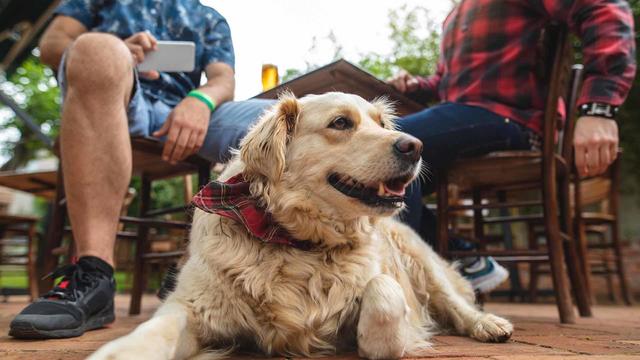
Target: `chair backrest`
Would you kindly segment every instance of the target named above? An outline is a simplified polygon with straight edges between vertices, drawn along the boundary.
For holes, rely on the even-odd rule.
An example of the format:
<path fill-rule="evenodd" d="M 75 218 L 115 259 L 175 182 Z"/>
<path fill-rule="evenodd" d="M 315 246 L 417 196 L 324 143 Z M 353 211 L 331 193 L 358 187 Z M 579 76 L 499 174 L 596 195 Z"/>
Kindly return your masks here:
<path fill-rule="evenodd" d="M 571 164 L 573 157 L 573 134 L 575 125 L 577 110 L 577 102 L 582 83 L 583 73 L 583 65 L 579 64 L 574 64 L 571 69 L 571 73 L 570 82 L 565 99 L 566 118 L 564 127 L 560 133 L 560 141 L 559 145 L 562 152 L 563 158 Z"/>
<path fill-rule="evenodd" d="M 547 66 L 546 78 L 549 84 L 545 106 L 543 125 L 543 161 L 549 163 L 554 163 L 557 156 L 565 157 L 562 145 L 567 143 L 567 138 L 572 133 L 566 131 L 566 127 L 572 122 L 568 120 L 561 122 L 558 115 L 558 105 L 561 98 L 566 95 L 570 80 L 570 66 L 572 58 L 571 45 L 569 39 L 569 33 L 566 26 L 553 24 L 545 28 L 544 33 L 543 46 L 547 49 L 553 49 L 547 55 L 545 62 Z M 563 134 L 560 138 L 555 137 L 558 134 Z M 565 99 L 567 103 L 572 99 Z"/>

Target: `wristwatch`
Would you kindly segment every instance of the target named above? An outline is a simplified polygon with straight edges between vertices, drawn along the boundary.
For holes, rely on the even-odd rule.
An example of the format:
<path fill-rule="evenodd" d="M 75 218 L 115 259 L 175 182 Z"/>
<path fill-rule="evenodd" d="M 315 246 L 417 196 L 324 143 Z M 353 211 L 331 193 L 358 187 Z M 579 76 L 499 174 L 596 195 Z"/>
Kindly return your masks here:
<path fill-rule="evenodd" d="M 619 107 L 608 104 L 595 102 L 589 102 L 591 103 L 586 103 L 580 106 L 580 114 L 583 116 L 594 116 L 603 117 L 609 119 L 614 120 L 618 112 Z"/>

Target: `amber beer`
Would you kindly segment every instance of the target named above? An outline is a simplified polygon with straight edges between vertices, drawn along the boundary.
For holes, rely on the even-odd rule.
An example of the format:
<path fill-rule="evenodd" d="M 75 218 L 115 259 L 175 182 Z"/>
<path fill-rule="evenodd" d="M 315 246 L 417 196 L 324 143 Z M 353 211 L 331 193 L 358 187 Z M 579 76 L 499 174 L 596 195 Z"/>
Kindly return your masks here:
<path fill-rule="evenodd" d="M 262 79 L 263 91 L 269 90 L 275 87 L 279 84 L 279 79 L 277 66 L 270 64 L 262 64 Z"/>

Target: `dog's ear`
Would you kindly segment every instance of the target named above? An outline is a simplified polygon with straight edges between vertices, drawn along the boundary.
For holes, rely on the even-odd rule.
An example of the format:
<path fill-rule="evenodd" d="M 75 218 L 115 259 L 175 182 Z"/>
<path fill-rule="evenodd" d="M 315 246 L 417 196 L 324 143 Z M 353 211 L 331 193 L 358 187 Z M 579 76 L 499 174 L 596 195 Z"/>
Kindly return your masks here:
<path fill-rule="evenodd" d="M 378 112 L 380 116 L 382 124 L 385 129 L 394 130 L 398 130 L 398 126 L 396 122 L 397 118 L 396 111 L 396 103 L 388 98 L 387 96 L 381 96 L 376 98 L 371 102 Z"/>
<path fill-rule="evenodd" d="M 293 93 L 287 92 L 281 95 L 278 102 L 270 112 L 266 113 L 241 142 L 240 155 L 242 160 L 245 164 L 245 175 L 249 176 L 262 175 L 273 181 L 278 181 L 285 170 L 285 161 L 286 147 L 295 130 L 296 124 L 300 111 L 300 105 Z"/>

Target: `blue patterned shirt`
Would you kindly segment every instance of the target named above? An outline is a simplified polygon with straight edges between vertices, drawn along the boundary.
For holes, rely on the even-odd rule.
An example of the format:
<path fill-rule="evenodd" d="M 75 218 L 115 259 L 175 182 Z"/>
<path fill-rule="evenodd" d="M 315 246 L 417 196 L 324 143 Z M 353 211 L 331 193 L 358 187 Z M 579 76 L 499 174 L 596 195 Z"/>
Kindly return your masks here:
<path fill-rule="evenodd" d="M 208 64 L 222 62 L 234 67 L 234 53 L 229 26 L 224 18 L 214 9 L 200 4 L 199 0 L 174 0 L 170 1 L 156 0 L 63 0 L 54 13 L 71 17 L 79 21 L 90 31 L 110 33 L 124 39 L 138 32 L 148 30 L 157 40 L 192 41 L 196 46 L 196 62 L 195 71 L 188 73 L 161 73 L 159 80 L 140 79 L 144 93 L 175 105 L 191 90 L 199 86 L 202 73 Z"/>

